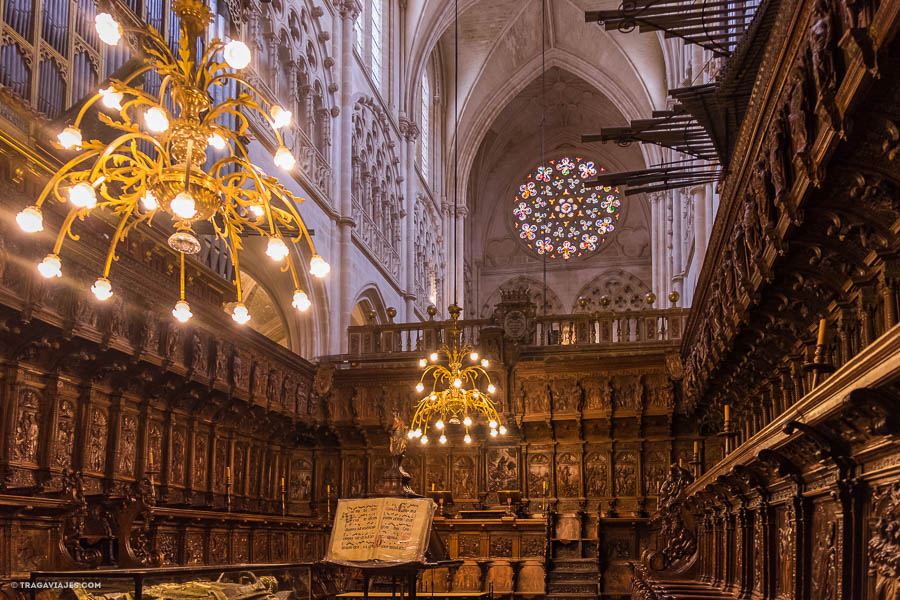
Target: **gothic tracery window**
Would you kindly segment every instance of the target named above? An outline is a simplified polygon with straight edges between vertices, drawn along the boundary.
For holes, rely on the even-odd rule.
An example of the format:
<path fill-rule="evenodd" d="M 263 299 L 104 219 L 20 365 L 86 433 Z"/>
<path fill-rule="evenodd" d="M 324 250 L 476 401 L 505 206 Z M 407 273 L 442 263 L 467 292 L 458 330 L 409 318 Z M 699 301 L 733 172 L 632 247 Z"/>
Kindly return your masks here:
<path fill-rule="evenodd" d="M 585 182 L 603 170 L 590 161 L 580 157 L 563 157 L 548 161 L 530 173 L 519 187 L 513 203 L 512 213 L 514 226 L 520 238 L 528 248 L 546 257 L 567 259 L 591 255 L 597 251 L 615 227 L 619 217 L 621 201 L 618 188 L 590 186 Z"/>

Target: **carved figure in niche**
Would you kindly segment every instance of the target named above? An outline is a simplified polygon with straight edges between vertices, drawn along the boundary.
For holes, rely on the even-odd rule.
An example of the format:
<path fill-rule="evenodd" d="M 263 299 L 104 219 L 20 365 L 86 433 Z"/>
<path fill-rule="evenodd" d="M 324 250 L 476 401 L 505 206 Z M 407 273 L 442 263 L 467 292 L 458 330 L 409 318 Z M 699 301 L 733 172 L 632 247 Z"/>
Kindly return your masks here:
<path fill-rule="evenodd" d="M 783 525 L 779 530 L 778 551 L 778 559 L 781 572 L 780 591 L 790 596 L 793 585 L 793 569 L 794 563 L 793 548 L 794 528 L 792 511 L 788 510 Z"/>
<path fill-rule="evenodd" d="M 301 501 L 308 501 L 310 497 L 312 482 L 311 484 L 312 467 L 311 463 L 307 460 L 303 458 L 294 458 L 291 465 L 290 497 L 294 500 Z"/>
<path fill-rule="evenodd" d="M 246 448 L 244 444 L 236 444 L 234 450 L 234 455 L 233 459 L 234 463 L 234 488 L 235 493 L 243 493 L 244 489 L 245 457 Z"/>
<path fill-rule="evenodd" d="M 835 34 L 831 7 L 826 0 L 817 0 L 814 5 L 808 36 L 810 47 L 813 78 L 820 99 L 828 99 L 833 97 L 836 89 L 836 75 L 834 57 Z"/>
<path fill-rule="evenodd" d="M 251 446 L 248 451 L 248 480 L 247 493 L 252 496 L 258 496 L 260 489 L 260 466 L 261 460 L 260 453 L 260 449 L 254 446 Z"/>
<path fill-rule="evenodd" d="M 349 472 L 348 481 L 348 487 L 349 497 L 362 497 L 364 490 L 364 476 L 365 470 L 362 457 L 350 457 L 347 462 L 347 467 Z"/>
<path fill-rule="evenodd" d="M 816 541 L 813 555 L 812 574 L 812 587 L 813 597 L 822 600 L 836 600 L 836 579 L 837 575 L 836 552 L 835 546 L 837 534 L 835 516 L 832 511 L 825 512 L 820 505 L 816 510 L 819 514 L 816 519 L 818 527 L 814 528 L 813 534 Z"/>
<path fill-rule="evenodd" d="M 557 460 L 557 476 L 558 492 L 560 496 L 571 497 L 576 497 L 580 496 L 580 477 L 578 459 L 573 453 L 562 453 Z"/>
<path fill-rule="evenodd" d="M 162 430 L 160 424 L 156 421 L 151 421 L 149 428 L 148 439 L 148 450 L 149 448 L 148 464 L 158 468 L 163 458 L 162 453 Z"/>
<path fill-rule="evenodd" d="M 227 441 L 217 437 L 214 464 L 214 487 L 215 491 L 224 491 L 225 487 L 225 471 L 227 460 Z"/>
<path fill-rule="evenodd" d="M 100 408 L 95 408 L 92 413 L 90 431 L 90 439 L 88 449 L 88 464 L 90 469 L 96 472 L 103 472 L 106 464 L 106 442 L 108 426 L 108 422 L 106 414 Z"/>
<path fill-rule="evenodd" d="M 636 491 L 635 487 L 636 481 L 636 457 L 633 452 L 629 451 L 617 454 L 615 458 L 615 476 L 614 487 L 616 496 L 632 496 L 636 495 Z"/>
<path fill-rule="evenodd" d="M 217 341 L 215 346 L 216 350 L 215 374 L 214 375 L 217 380 L 222 381 L 228 381 L 228 346 L 223 342 Z"/>
<path fill-rule="evenodd" d="M 587 455 L 586 466 L 586 474 L 587 492 L 589 496 L 609 496 L 608 482 L 609 474 L 608 460 L 604 452 L 595 452 Z"/>
<path fill-rule="evenodd" d="M 468 499 L 476 498 L 475 474 L 474 473 L 475 467 L 473 459 L 467 456 L 462 456 L 455 458 L 453 465 L 453 498 Z"/>
<path fill-rule="evenodd" d="M 487 471 L 488 491 L 510 490 L 514 490 L 518 489 L 518 481 L 516 451 L 512 448 L 497 448 L 488 452 L 487 459 L 488 467 Z"/>
<path fill-rule="evenodd" d="M 807 83 L 808 73 L 806 61 L 801 58 L 794 67 L 791 73 L 791 85 L 788 103 L 788 111 L 789 129 L 792 143 L 791 147 L 794 154 L 807 161 L 809 154 L 809 140 L 810 136 L 809 123 L 810 112 L 807 91 Z"/>
<path fill-rule="evenodd" d="M 183 428 L 176 428 L 173 433 L 172 442 L 172 452 L 171 471 L 173 481 L 180 484 L 184 483 L 185 473 L 185 462 L 186 436 Z"/>
<path fill-rule="evenodd" d="M 426 459 L 426 485 L 428 490 L 432 489 L 432 484 L 435 490 L 447 490 L 446 467 L 447 456 L 441 455 L 437 456 L 428 456 Z"/>
<path fill-rule="evenodd" d="M 895 600 L 900 594 L 900 579 L 897 572 L 898 549 L 900 549 L 900 528 L 897 524 L 900 520 L 900 483 L 895 483 L 877 490 L 873 496 L 872 504 L 871 535 L 868 545 L 869 568 L 875 579 L 874 597 L 878 600 Z"/>
<path fill-rule="evenodd" d="M 744 242 L 755 262 L 757 262 L 763 250 L 758 233 L 759 222 L 753 201 L 751 197 L 747 196 L 744 200 L 740 224 L 742 228 Z"/>
<path fill-rule="evenodd" d="M 584 394 L 585 398 L 585 410 L 605 410 L 609 409 L 611 405 L 610 398 L 610 381 L 608 376 L 601 376 L 596 378 L 590 378 L 583 381 Z"/>
<path fill-rule="evenodd" d="M 195 440 L 195 446 L 194 469 L 193 477 L 195 486 L 201 489 L 205 488 L 207 468 L 207 444 L 204 434 L 198 434 Z"/>
<path fill-rule="evenodd" d="M 569 379 L 551 381 L 550 388 L 554 410 L 560 412 L 567 412 L 580 410 L 581 406 L 582 393 L 582 389 L 577 380 Z"/>
<path fill-rule="evenodd" d="M 550 482 L 550 456 L 543 454 L 537 454 L 529 456 L 528 485 L 528 492 L 531 497 L 542 497 L 551 495 Z M 544 485 L 546 482 L 546 489 Z"/>
<path fill-rule="evenodd" d="M 525 395 L 526 412 L 537 413 L 548 412 L 550 405 L 550 393 L 547 385 L 538 381 L 527 381 L 523 382 L 523 386 Z"/>
<path fill-rule="evenodd" d="M 785 152 L 787 142 L 784 127 L 784 116 L 783 111 L 779 111 L 772 120 L 768 133 L 767 144 L 769 172 L 774 193 L 774 199 L 776 206 L 783 207 L 786 200 L 785 196 L 788 190 L 787 173 L 787 162 Z"/>
<path fill-rule="evenodd" d="M 74 405 L 68 400 L 63 399 L 60 403 L 57 436 L 54 451 L 54 464 L 59 467 L 64 469 L 70 467 L 72 462 L 72 454 L 74 446 L 75 427 L 74 422 L 75 412 Z"/>
<path fill-rule="evenodd" d="M 271 403 L 281 404 L 281 373 L 275 369 L 271 369 L 268 375 L 266 387 L 266 397 Z"/>
<path fill-rule="evenodd" d="M 135 417 L 131 415 L 125 415 L 122 419 L 122 427 L 119 469 L 121 475 L 131 476 L 134 472 L 134 464 L 136 452 L 136 445 L 137 425 Z"/>
<path fill-rule="evenodd" d="M 27 389 L 20 397 L 16 425 L 15 442 L 13 450 L 13 458 L 18 461 L 36 463 L 38 446 L 39 434 L 40 407 L 38 393 Z"/>
<path fill-rule="evenodd" d="M 480 556 L 480 537 L 477 535 L 460 535 L 458 539 L 458 554 L 459 558 L 474 558 Z"/>
<path fill-rule="evenodd" d="M 650 494 L 656 494 L 658 489 L 661 490 L 661 486 L 667 475 L 667 469 L 666 465 L 668 461 L 664 452 L 660 450 L 652 450 L 647 453 L 645 461 L 645 482 L 647 487 L 645 493 Z"/>
<path fill-rule="evenodd" d="M 753 538 L 754 553 L 753 564 L 753 586 L 754 590 L 761 590 L 763 583 L 763 561 L 764 553 L 763 537 L 764 535 L 761 515 L 757 514 L 755 521 L 755 528 Z"/>
<path fill-rule="evenodd" d="M 246 363 L 242 357 L 240 351 L 236 350 L 232 357 L 232 375 L 234 387 L 241 390 L 246 389 L 248 384 L 248 372 Z"/>
<path fill-rule="evenodd" d="M 193 331 L 191 339 L 191 369 L 196 373 L 202 375 L 206 375 L 208 370 L 207 353 L 202 339 L 197 331 Z"/>
<path fill-rule="evenodd" d="M 613 404 L 616 409 L 632 410 L 637 408 L 641 402 L 642 390 L 641 382 L 639 377 L 635 375 L 617 375 L 612 378 L 613 398 Z"/>
<path fill-rule="evenodd" d="M 767 162 L 761 158 L 755 164 L 750 183 L 751 192 L 756 204 L 756 208 L 759 222 L 762 232 L 768 236 L 770 231 L 773 226 L 772 209 L 772 203 Z"/>

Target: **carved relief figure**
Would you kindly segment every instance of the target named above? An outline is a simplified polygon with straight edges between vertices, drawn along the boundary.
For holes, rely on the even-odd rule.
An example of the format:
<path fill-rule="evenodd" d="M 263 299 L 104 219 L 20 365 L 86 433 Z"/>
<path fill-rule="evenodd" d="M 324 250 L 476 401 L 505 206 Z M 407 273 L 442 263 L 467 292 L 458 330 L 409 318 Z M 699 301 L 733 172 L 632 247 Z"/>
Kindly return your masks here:
<path fill-rule="evenodd" d="M 624 451 L 616 454 L 615 459 L 615 474 L 614 487 L 616 496 L 632 496 L 636 495 L 636 469 L 637 459 L 634 451 Z"/>
<path fill-rule="evenodd" d="M 487 456 L 487 482 L 489 491 L 508 490 L 514 490 L 519 489 L 518 480 L 516 449 L 512 448 L 496 448 L 488 451 Z"/>
<path fill-rule="evenodd" d="M 309 501 L 311 497 L 312 481 L 312 465 L 309 460 L 302 458 L 294 458 L 291 465 L 290 499 L 297 501 Z"/>
<path fill-rule="evenodd" d="M 609 496 L 609 468 L 607 456 L 605 452 L 600 451 L 588 454 L 586 461 L 586 478 L 587 492 L 588 496 Z"/>
<path fill-rule="evenodd" d="M 215 446 L 214 469 L 214 491 L 221 492 L 225 492 L 226 474 L 225 469 L 227 465 L 227 452 L 228 444 L 227 440 L 217 437 Z"/>
<path fill-rule="evenodd" d="M 134 472 L 134 464 L 136 453 L 137 424 L 136 419 L 133 415 L 124 415 L 122 418 L 122 425 L 119 461 L 119 473 L 126 476 L 133 476 Z"/>
<path fill-rule="evenodd" d="M 75 432 L 75 409 L 73 404 L 70 400 L 62 399 L 59 406 L 58 427 L 54 450 L 54 464 L 58 467 L 66 469 L 71 466 Z"/>
<path fill-rule="evenodd" d="M 535 454 L 529 456 L 528 479 L 528 494 L 532 497 L 539 497 L 550 496 L 552 492 L 550 485 L 550 456 L 545 454 Z"/>
<path fill-rule="evenodd" d="M 831 8 L 826 0 L 817 0 L 814 5 L 808 37 L 810 46 L 813 79 L 819 96 L 824 99 L 833 97 L 836 87 L 836 75 L 834 59 L 834 37 L 835 39 L 833 17 Z"/>
<path fill-rule="evenodd" d="M 836 515 L 833 507 L 825 508 L 823 504 L 818 504 L 814 510 L 813 523 L 813 532 L 814 544 L 812 560 L 812 599 L 817 600 L 837 600 L 837 556 L 836 552 L 837 530 Z"/>
<path fill-rule="evenodd" d="M 346 465 L 348 476 L 347 488 L 349 497 L 355 498 L 362 496 L 364 492 L 365 470 L 364 459 L 359 456 L 351 456 L 347 458 Z"/>
<path fill-rule="evenodd" d="M 646 494 L 654 494 L 658 490 L 657 485 L 661 486 L 667 475 L 667 460 L 665 451 L 659 448 L 653 448 L 648 450 L 644 461 Z"/>
<path fill-rule="evenodd" d="M 468 456 L 459 456 L 454 459 L 453 466 L 453 494 L 454 498 L 469 499 L 476 498 L 475 467 L 474 460 Z"/>
<path fill-rule="evenodd" d="M 611 405 L 610 398 L 610 382 L 609 377 L 605 376 L 585 379 L 583 382 L 585 401 L 585 410 L 605 410 L 609 409 Z"/>
<path fill-rule="evenodd" d="M 162 463 L 163 459 L 162 446 L 162 429 L 161 424 L 157 421 L 151 421 L 149 426 L 148 441 L 148 464 L 151 464 L 158 469 Z"/>
<path fill-rule="evenodd" d="M 527 380 L 522 382 L 526 412 L 531 413 L 537 413 L 548 412 L 550 407 L 550 393 L 547 385 L 539 380 Z"/>
<path fill-rule="evenodd" d="M 432 487 L 437 490 L 447 490 L 447 480 L 446 473 L 447 457 L 444 455 L 433 455 L 426 457 L 426 489 L 431 491 Z"/>
<path fill-rule="evenodd" d="M 635 375 L 617 375 L 612 378 L 613 398 L 613 404 L 616 409 L 632 410 L 637 409 L 642 402 L 642 388 L 639 376 Z"/>
<path fill-rule="evenodd" d="M 90 439 L 88 447 L 88 465 L 91 470 L 97 472 L 104 472 L 106 464 L 106 448 L 108 425 L 108 420 L 104 411 L 98 408 L 94 408 L 91 415 L 90 435 Z"/>
<path fill-rule="evenodd" d="M 571 379 L 553 380 L 550 385 L 550 389 L 554 412 L 564 412 L 577 411 L 581 409 L 582 389 L 577 380 Z"/>
<path fill-rule="evenodd" d="M 871 535 L 868 545 L 868 563 L 870 572 L 874 577 L 875 600 L 895 600 L 900 594 L 900 577 L 898 577 L 898 556 L 900 556 L 900 529 L 897 525 L 900 520 L 900 483 L 895 483 L 877 490 L 873 496 L 872 507 L 872 516 L 870 521 Z"/>
<path fill-rule="evenodd" d="M 791 72 L 791 85 L 788 103 L 788 119 L 793 153 L 805 159 L 808 155 L 810 134 L 809 127 L 809 120 L 810 112 L 807 92 L 806 88 L 808 75 L 807 67 L 804 60 L 799 60 Z"/>
<path fill-rule="evenodd" d="M 194 487 L 200 489 L 205 489 L 207 477 L 207 444 L 208 440 L 204 432 L 198 432 L 195 439 L 194 456 L 194 464 L 193 479 Z"/>
<path fill-rule="evenodd" d="M 37 459 L 40 421 L 40 404 L 38 394 L 32 390 L 24 390 L 20 394 L 16 420 L 15 440 L 12 455 L 14 460 L 23 462 L 36 463 Z"/>
<path fill-rule="evenodd" d="M 172 453 L 171 470 L 173 483 L 183 484 L 185 479 L 186 443 L 186 435 L 185 431 L 182 427 L 174 428 L 172 440 Z"/>
<path fill-rule="evenodd" d="M 559 455 L 557 461 L 557 488 L 559 496 L 572 497 L 579 497 L 581 488 L 579 459 L 574 453 L 566 452 Z"/>
<path fill-rule="evenodd" d="M 787 172 L 787 164 L 785 150 L 787 143 L 784 127 L 784 117 L 783 112 L 779 112 L 771 122 L 767 138 L 768 164 L 771 181 L 774 193 L 774 199 L 776 206 L 784 206 L 788 189 Z"/>
<path fill-rule="evenodd" d="M 786 513 L 779 531 L 777 564 L 779 565 L 780 577 L 780 590 L 786 597 L 793 597 L 793 578 L 794 556 L 794 517 L 791 510 L 785 512 Z"/>

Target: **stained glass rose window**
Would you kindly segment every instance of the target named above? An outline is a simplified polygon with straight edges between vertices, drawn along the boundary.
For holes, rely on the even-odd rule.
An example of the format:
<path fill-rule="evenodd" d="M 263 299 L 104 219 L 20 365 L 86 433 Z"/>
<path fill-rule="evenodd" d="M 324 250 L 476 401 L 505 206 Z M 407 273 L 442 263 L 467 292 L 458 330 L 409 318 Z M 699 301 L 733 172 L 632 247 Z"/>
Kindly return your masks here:
<path fill-rule="evenodd" d="M 595 177 L 600 169 L 591 161 L 578 157 L 564 157 L 540 166 L 530 173 L 519 187 L 513 205 L 513 218 L 518 235 L 527 246 L 539 254 L 552 258 L 567 259 L 589 255 L 599 249 L 608 234 L 614 230 L 620 213 L 620 196 L 617 188 L 607 187 L 585 187 L 585 180 Z"/>

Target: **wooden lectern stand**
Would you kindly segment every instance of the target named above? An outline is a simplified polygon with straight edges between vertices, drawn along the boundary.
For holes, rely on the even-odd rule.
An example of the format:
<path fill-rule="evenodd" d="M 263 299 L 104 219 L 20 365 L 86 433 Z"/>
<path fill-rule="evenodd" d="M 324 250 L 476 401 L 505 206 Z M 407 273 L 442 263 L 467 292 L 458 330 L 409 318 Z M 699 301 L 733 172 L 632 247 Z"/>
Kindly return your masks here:
<path fill-rule="evenodd" d="M 510 518 L 515 518 L 517 512 L 513 509 L 513 505 L 516 505 L 516 511 L 522 498 L 522 492 L 519 490 L 501 490 L 497 492 L 499 500 L 501 503 L 506 505 L 506 514 L 503 518 L 505 519 Z"/>

